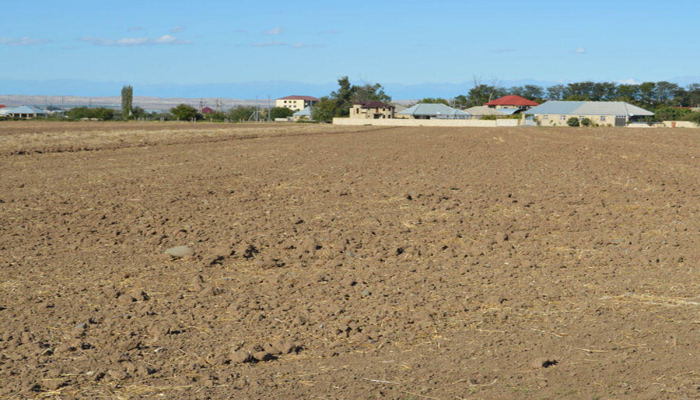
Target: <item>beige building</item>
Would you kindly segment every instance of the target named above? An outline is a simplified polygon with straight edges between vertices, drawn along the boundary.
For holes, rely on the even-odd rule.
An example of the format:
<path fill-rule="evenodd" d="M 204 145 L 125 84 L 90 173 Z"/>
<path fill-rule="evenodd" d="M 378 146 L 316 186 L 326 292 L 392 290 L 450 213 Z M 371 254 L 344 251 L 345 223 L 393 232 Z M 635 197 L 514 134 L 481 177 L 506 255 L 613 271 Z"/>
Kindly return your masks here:
<path fill-rule="evenodd" d="M 355 103 L 350 111 L 350 118 L 359 119 L 393 119 L 395 116 L 395 106 L 378 101 L 366 101 L 368 102 Z"/>
<path fill-rule="evenodd" d="M 528 110 L 522 113 L 529 115 L 534 115 L 540 126 L 565 126 L 570 118 L 575 117 L 580 121 L 587 117 L 594 125 L 607 126 L 625 126 L 630 122 L 638 121 L 646 117 L 652 117 L 654 113 L 636 106 L 623 102 L 581 101 L 549 101 L 541 105 Z"/>
<path fill-rule="evenodd" d="M 276 100 L 276 107 L 281 107 L 290 109 L 294 111 L 299 111 L 311 106 L 319 102 L 319 99 L 314 97 L 308 96 L 300 96 L 294 95 L 281 98 Z"/>

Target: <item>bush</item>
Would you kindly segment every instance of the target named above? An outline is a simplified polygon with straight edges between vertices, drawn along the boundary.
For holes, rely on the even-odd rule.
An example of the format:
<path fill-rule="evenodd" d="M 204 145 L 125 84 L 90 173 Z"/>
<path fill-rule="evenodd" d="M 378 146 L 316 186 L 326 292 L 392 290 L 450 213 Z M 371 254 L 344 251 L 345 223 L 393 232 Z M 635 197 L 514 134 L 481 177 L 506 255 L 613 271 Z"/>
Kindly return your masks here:
<path fill-rule="evenodd" d="M 593 124 L 593 122 L 588 118 L 583 118 L 580 122 L 581 125 L 587 127 L 592 126 Z"/>
<path fill-rule="evenodd" d="M 170 112 L 176 119 L 188 121 L 194 119 L 201 119 L 201 116 L 194 107 L 185 104 L 181 104 L 177 106 L 172 108 L 171 108 Z"/>
<path fill-rule="evenodd" d="M 85 118 L 92 118 L 106 121 L 107 120 L 112 120 L 116 114 L 114 110 L 102 107 L 94 108 L 81 107 L 77 107 L 68 111 L 66 114 L 67 117 L 72 120 L 79 120 Z"/>
<path fill-rule="evenodd" d="M 270 110 L 270 115 L 272 120 L 274 120 L 277 118 L 287 118 L 292 116 L 294 112 L 290 109 L 285 107 L 275 107 Z"/>
<path fill-rule="evenodd" d="M 239 107 L 232 108 L 229 112 L 229 117 L 231 121 L 238 122 L 243 122 L 248 121 L 255 111 L 256 108 L 251 106 L 237 106 Z"/>
<path fill-rule="evenodd" d="M 580 126 L 580 124 L 579 119 L 575 117 L 572 117 L 567 120 L 567 125 L 571 127 L 576 127 Z"/>
<path fill-rule="evenodd" d="M 700 112 L 695 111 L 688 114 L 683 117 L 683 120 L 694 122 L 700 126 Z"/>

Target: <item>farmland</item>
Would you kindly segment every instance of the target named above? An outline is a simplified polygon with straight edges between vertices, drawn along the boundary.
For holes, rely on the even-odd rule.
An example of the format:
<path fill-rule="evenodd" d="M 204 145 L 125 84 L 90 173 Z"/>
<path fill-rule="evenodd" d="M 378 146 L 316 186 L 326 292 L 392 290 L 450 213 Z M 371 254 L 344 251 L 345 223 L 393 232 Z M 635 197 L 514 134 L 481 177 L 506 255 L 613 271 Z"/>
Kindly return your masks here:
<path fill-rule="evenodd" d="M 6 122 L 0 130 L 0 397 L 29 398 L 184 398 L 591 399 L 676 399 L 697 397 L 700 390 L 700 263 L 700 129 L 346 127 L 300 124 L 260 125 Z M 195 253 L 181 257 L 164 252 L 183 245 Z"/>

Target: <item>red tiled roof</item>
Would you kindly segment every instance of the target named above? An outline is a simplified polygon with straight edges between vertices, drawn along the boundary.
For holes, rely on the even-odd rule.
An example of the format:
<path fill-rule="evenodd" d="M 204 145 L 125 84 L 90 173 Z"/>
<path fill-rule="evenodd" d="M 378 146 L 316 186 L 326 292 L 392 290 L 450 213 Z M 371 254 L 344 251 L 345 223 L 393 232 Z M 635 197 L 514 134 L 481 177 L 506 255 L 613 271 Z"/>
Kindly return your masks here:
<path fill-rule="evenodd" d="M 215 110 L 209 107 L 205 107 L 202 109 L 202 113 L 205 114 L 213 113 Z"/>
<path fill-rule="evenodd" d="M 7 106 L 3 105 L 0 105 L 0 108 L 4 108 Z"/>
<path fill-rule="evenodd" d="M 293 96 L 289 96 L 278 99 L 279 100 L 299 100 L 312 101 L 316 101 L 316 102 L 320 101 L 319 99 L 311 96 L 305 96 L 291 95 Z"/>
<path fill-rule="evenodd" d="M 509 95 L 488 102 L 483 105 L 490 106 L 539 106 L 539 103 L 526 99 L 520 96 L 514 95 Z"/>
<path fill-rule="evenodd" d="M 390 105 L 384 103 L 379 101 L 371 100 L 372 101 L 354 103 L 363 106 L 361 107 L 367 109 L 372 108 L 395 108 L 394 106 Z"/>

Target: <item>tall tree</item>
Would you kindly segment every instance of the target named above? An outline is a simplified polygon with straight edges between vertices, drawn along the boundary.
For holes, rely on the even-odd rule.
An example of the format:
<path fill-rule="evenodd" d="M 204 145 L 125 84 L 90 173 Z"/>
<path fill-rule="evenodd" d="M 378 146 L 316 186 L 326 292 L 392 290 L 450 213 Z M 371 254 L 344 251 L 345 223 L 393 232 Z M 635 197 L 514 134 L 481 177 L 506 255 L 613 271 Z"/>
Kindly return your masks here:
<path fill-rule="evenodd" d="M 418 103 L 438 104 L 443 104 L 449 106 L 450 106 L 450 104 L 448 100 L 443 98 L 424 98 L 420 100 L 419 99 Z"/>
<path fill-rule="evenodd" d="M 549 87 L 546 90 L 546 97 L 550 100 L 563 100 L 565 90 L 565 86 L 561 84 L 557 84 Z"/>
<path fill-rule="evenodd" d="M 121 94 L 121 102 L 122 116 L 122 120 L 128 120 L 132 114 L 133 91 L 133 87 L 131 85 L 127 85 L 122 87 Z"/>

